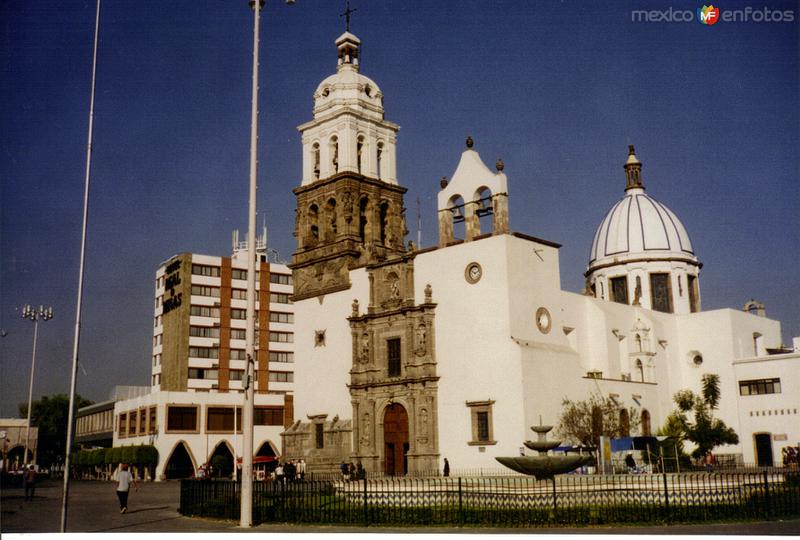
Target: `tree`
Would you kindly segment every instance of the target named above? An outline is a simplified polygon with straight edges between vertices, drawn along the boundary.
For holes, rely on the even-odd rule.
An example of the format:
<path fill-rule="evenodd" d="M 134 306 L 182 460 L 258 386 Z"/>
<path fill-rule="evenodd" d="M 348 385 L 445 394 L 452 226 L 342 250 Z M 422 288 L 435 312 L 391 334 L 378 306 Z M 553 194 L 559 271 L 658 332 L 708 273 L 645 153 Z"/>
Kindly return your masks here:
<path fill-rule="evenodd" d="M 683 439 L 690 441 L 696 445 L 691 455 L 696 458 L 704 455 L 715 447 L 726 444 L 738 444 L 739 438 L 735 431 L 719 419 L 714 417 L 714 412 L 718 407 L 721 397 L 719 376 L 715 374 L 706 374 L 702 376 L 701 394 L 697 395 L 689 390 L 681 390 L 672 397 L 678 408 L 668 418 L 673 434 L 678 434 Z"/>
<path fill-rule="evenodd" d="M 65 452 L 69 405 L 69 396 L 62 394 L 50 396 L 44 396 L 38 400 L 33 401 L 31 409 L 31 425 L 38 427 L 37 459 L 38 463 L 44 466 L 49 466 L 63 459 Z M 75 398 L 76 408 L 83 407 L 94 403 L 76 394 Z M 20 414 L 23 418 L 27 417 L 27 402 L 19 405 Z"/>
<path fill-rule="evenodd" d="M 588 400 L 573 401 L 566 398 L 562 401 L 563 410 L 559 418 L 558 434 L 564 439 L 579 442 L 583 445 L 598 447 L 600 435 L 612 437 L 618 437 L 629 436 L 630 432 L 638 429 L 640 421 L 638 411 L 633 408 L 624 409 L 613 400 L 593 393 Z"/>

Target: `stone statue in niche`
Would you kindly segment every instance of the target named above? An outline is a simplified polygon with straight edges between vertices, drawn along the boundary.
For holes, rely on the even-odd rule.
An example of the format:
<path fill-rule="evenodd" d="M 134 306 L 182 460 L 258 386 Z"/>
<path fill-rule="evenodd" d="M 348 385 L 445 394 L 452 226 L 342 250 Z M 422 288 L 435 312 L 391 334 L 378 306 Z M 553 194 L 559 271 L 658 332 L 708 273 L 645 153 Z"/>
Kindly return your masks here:
<path fill-rule="evenodd" d="M 641 306 L 641 297 L 642 293 L 641 280 L 640 276 L 637 276 L 636 279 L 633 304 L 635 306 Z"/>
<path fill-rule="evenodd" d="M 370 343 L 370 338 L 368 333 L 364 332 L 361 337 L 360 352 L 359 359 L 361 363 L 369 363 Z"/>
<path fill-rule="evenodd" d="M 360 442 L 362 447 L 370 447 L 370 416 L 368 412 L 365 412 L 362 417 L 362 424 Z"/>
<path fill-rule="evenodd" d="M 358 299 L 354 299 L 352 305 L 351 304 L 352 312 L 352 316 L 357 317 L 359 314 L 359 303 Z"/>
<path fill-rule="evenodd" d="M 425 299 L 425 303 L 431 303 L 432 301 L 432 288 L 430 284 L 427 284 L 424 290 Z"/>
<path fill-rule="evenodd" d="M 427 438 L 429 433 L 428 424 L 428 410 L 424 407 L 420 409 L 419 418 L 419 425 L 417 441 L 424 443 L 427 442 Z"/>
<path fill-rule="evenodd" d="M 344 193 L 343 212 L 345 220 L 348 224 L 352 221 L 353 213 L 353 195 L 348 191 Z"/>
<path fill-rule="evenodd" d="M 426 350 L 426 337 L 427 329 L 424 322 L 418 325 L 415 331 L 415 353 L 419 356 L 425 355 Z"/>

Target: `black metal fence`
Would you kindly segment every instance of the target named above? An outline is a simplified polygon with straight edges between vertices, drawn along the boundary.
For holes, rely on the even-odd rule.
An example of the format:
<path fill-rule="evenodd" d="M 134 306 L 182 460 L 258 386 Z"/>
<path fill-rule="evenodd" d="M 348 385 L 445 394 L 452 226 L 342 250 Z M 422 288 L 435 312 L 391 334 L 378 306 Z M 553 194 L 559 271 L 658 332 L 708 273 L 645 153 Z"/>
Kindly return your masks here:
<path fill-rule="evenodd" d="M 800 515 L 800 474 L 796 471 L 765 471 L 755 473 L 608 475 L 564 475 L 552 480 L 536 480 L 530 477 L 490 477 L 390 478 L 351 481 L 317 480 L 298 482 L 254 482 L 253 518 L 257 522 L 318 523 L 364 525 L 430 525 L 524 527 L 620 523 L 683 522 L 734 519 L 771 519 Z M 240 483 L 224 480 L 183 480 L 181 486 L 181 514 L 234 519 L 239 519 Z"/>

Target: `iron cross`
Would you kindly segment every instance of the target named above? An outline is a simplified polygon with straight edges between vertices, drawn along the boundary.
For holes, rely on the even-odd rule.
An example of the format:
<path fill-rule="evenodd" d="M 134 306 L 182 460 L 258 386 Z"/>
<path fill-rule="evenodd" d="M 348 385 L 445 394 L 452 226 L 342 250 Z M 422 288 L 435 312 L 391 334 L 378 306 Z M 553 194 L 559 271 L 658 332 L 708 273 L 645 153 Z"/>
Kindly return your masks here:
<path fill-rule="evenodd" d="M 340 17 L 345 17 L 346 19 L 346 31 L 349 32 L 350 28 L 350 17 L 353 12 L 357 11 L 357 7 L 356 9 L 350 9 L 349 0 L 346 0 L 346 10 L 341 15 L 340 13 Z"/>

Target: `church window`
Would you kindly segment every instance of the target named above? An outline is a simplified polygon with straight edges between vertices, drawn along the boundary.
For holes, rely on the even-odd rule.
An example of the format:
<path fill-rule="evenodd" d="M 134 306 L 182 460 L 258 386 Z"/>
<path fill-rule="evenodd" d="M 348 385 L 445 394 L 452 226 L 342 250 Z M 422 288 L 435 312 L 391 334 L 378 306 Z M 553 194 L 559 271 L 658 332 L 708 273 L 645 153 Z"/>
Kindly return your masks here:
<path fill-rule="evenodd" d="M 329 227 L 328 231 L 331 237 L 330 240 L 334 240 L 337 233 L 337 217 L 336 200 L 332 198 L 328 200 L 326 207 L 329 223 Z"/>
<path fill-rule="evenodd" d="M 672 313 L 671 291 L 669 280 L 670 276 L 668 273 L 654 273 L 650 275 L 650 280 L 652 307 L 653 310 L 659 311 L 667 313 Z"/>
<path fill-rule="evenodd" d="M 357 140 L 357 165 L 359 174 L 363 174 L 363 157 L 364 137 L 360 135 Z"/>
<path fill-rule="evenodd" d="M 652 435 L 651 430 L 651 417 L 649 412 L 647 409 L 643 409 L 641 413 L 641 432 L 642 436 L 648 437 Z"/>
<path fill-rule="evenodd" d="M 392 377 L 401 376 L 401 338 L 392 338 L 387 340 L 387 354 L 388 376 Z"/>
<path fill-rule="evenodd" d="M 312 153 L 313 173 L 314 179 L 319 179 L 320 175 L 320 148 L 319 143 L 315 143 L 312 147 Z"/>
<path fill-rule="evenodd" d="M 365 197 L 360 200 L 359 207 L 359 233 L 360 239 L 362 243 L 366 241 L 367 212 L 368 199 Z"/>
<path fill-rule="evenodd" d="M 312 243 L 316 243 L 319 239 L 319 227 L 318 223 L 319 209 L 316 204 L 312 204 L 309 210 L 308 214 L 310 230 L 311 239 Z"/>
<path fill-rule="evenodd" d="M 316 423 L 315 426 L 315 435 L 316 449 L 320 449 L 324 448 L 324 425 L 321 423 Z"/>
<path fill-rule="evenodd" d="M 334 173 L 338 172 L 339 168 L 339 146 L 338 137 L 334 136 L 330 138 L 330 143 L 331 169 Z"/>
<path fill-rule="evenodd" d="M 640 382 L 645 382 L 643 367 L 642 361 L 638 358 L 636 361 L 636 371 L 638 375 Z"/>
<path fill-rule="evenodd" d="M 379 179 L 382 178 L 382 166 L 383 158 L 384 146 L 383 142 L 379 142 L 377 146 L 376 158 L 377 164 L 377 176 Z"/>
<path fill-rule="evenodd" d="M 492 412 L 493 400 L 466 402 L 467 407 L 470 409 L 471 421 L 471 438 L 468 444 L 473 446 L 492 445 L 497 444 L 493 439 L 493 423 Z"/>
<path fill-rule="evenodd" d="M 611 300 L 618 303 L 628 304 L 628 299 L 627 276 L 621 276 L 619 277 L 615 277 L 610 279 L 611 285 Z"/>
<path fill-rule="evenodd" d="M 642 340 L 640 335 L 636 333 L 635 339 L 636 347 L 636 351 L 638 352 L 642 352 Z"/>
<path fill-rule="evenodd" d="M 380 216 L 379 215 L 380 224 L 380 243 L 385 245 L 389 226 L 388 221 L 389 202 L 382 202 L 379 208 Z"/>
<path fill-rule="evenodd" d="M 699 312 L 699 294 L 697 276 L 687 275 L 687 285 L 689 297 L 690 308 L 690 312 Z"/>
<path fill-rule="evenodd" d="M 488 187 L 480 187 L 475 193 L 473 199 L 475 204 L 474 211 L 478 218 L 478 230 L 473 232 L 475 236 L 493 232 L 493 218 L 492 193 Z"/>

